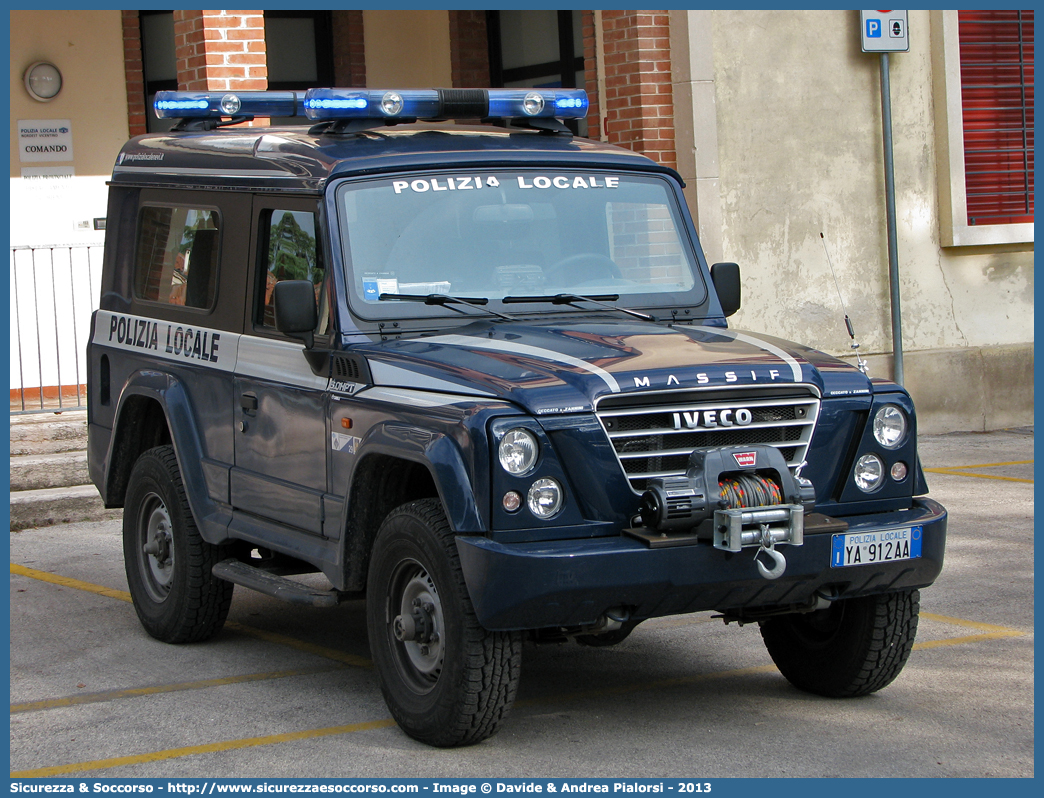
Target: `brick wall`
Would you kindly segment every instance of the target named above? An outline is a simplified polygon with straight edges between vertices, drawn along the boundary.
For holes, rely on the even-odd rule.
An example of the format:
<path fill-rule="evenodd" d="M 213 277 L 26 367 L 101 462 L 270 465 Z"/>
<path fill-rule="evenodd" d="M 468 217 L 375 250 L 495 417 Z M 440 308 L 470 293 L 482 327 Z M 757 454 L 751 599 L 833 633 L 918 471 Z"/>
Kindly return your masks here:
<path fill-rule="evenodd" d="M 484 11 L 474 10 L 450 10 L 449 15 L 452 84 L 454 88 L 481 88 L 490 86 L 490 75 L 486 19 Z"/>
<path fill-rule="evenodd" d="M 174 10 L 175 50 L 179 90 L 198 90 L 233 91 L 266 90 L 268 85 L 263 11 Z M 260 117 L 249 124 L 255 126 L 267 126 L 268 120 Z"/>
<path fill-rule="evenodd" d="M 146 133 L 146 113 L 140 25 L 138 11 L 121 11 L 122 17 L 125 73 L 128 108 L 128 132 L 131 137 Z"/>
<path fill-rule="evenodd" d="M 674 140 L 673 105 L 670 61 L 669 20 L 667 11 L 608 10 L 602 12 L 606 95 L 604 99 L 608 120 L 608 141 L 640 152 L 662 164 L 676 168 L 677 161 Z"/>
<path fill-rule="evenodd" d="M 366 78 L 363 15 L 362 10 L 334 10 L 332 14 L 333 34 L 333 49 L 335 85 L 339 87 L 366 87 Z"/>

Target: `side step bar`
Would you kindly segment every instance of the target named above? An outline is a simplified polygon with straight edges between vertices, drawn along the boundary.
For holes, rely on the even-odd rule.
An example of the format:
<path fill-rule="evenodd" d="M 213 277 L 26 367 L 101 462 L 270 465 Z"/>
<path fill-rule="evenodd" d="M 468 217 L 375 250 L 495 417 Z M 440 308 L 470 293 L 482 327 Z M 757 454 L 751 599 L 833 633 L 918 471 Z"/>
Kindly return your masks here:
<path fill-rule="evenodd" d="M 334 589 L 320 590 L 252 566 L 233 558 L 221 561 L 213 566 L 212 573 L 217 578 L 234 583 L 290 603 L 319 607 L 332 607 L 344 600 L 359 597 L 355 594 L 341 592 Z"/>

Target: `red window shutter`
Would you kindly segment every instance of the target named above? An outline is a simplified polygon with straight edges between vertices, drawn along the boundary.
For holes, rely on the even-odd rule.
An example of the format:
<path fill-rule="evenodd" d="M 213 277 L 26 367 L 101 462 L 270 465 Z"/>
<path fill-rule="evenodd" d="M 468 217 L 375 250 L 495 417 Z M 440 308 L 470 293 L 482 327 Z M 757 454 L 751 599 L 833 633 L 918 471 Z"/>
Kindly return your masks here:
<path fill-rule="evenodd" d="M 959 11 L 959 29 L 968 225 L 1033 223 L 1033 125 L 1034 105 L 1033 60 L 1034 10 L 984 10 L 980 11 Z"/>

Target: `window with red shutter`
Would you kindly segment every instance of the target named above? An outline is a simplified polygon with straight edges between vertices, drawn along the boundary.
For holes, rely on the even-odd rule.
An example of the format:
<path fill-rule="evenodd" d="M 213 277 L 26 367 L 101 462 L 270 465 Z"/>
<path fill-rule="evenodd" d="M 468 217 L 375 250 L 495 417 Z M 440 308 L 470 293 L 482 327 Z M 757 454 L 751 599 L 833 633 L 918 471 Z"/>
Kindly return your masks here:
<path fill-rule="evenodd" d="M 967 202 L 967 224 L 971 226 L 1025 223 L 1033 223 L 1033 123 L 1034 107 L 1033 76 L 1034 10 L 986 10 L 980 11 L 959 11 L 960 70 L 964 141 L 965 179 Z"/>

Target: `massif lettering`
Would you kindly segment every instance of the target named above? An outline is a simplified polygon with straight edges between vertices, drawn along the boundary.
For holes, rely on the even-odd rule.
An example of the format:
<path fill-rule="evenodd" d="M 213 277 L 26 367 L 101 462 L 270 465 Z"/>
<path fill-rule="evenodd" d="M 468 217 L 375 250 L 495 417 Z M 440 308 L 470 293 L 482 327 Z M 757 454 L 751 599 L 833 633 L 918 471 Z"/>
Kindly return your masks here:
<path fill-rule="evenodd" d="M 163 351 L 168 354 L 214 363 L 219 361 L 220 333 L 204 330 L 194 330 L 190 327 L 177 326 L 164 323 L 166 329 L 163 341 Z M 110 327 L 108 340 L 124 346 L 159 351 L 161 339 L 159 327 L 160 323 L 149 320 L 114 315 L 110 320 Z"/>
<path fill-rule="evenodd" d="M 725 371 L 723 380 L 727 383 L 738 382 L 741 378 L 746 379 L 746 373 L 734 371 Z M 774 381 L 780 378 L 780 372 L 776 369 L 769 369 L 761 374 L 761 379 L 767 378 L 769 380 Z M 649 376 L 639 377 L 634 378 L 635 387 L 653 387 Z M 695 374 L 695 382 L 699 385 L 705 385 L 710 383 L 711 379 L 709 375 L 703 372 Z M 680 380 L 675 374 L 669 374 L 666 382 L 667 386 L 680 385 Z M 749 370 L 751 383 L 759 381 L 759 374 L 753 369 Z"/>

